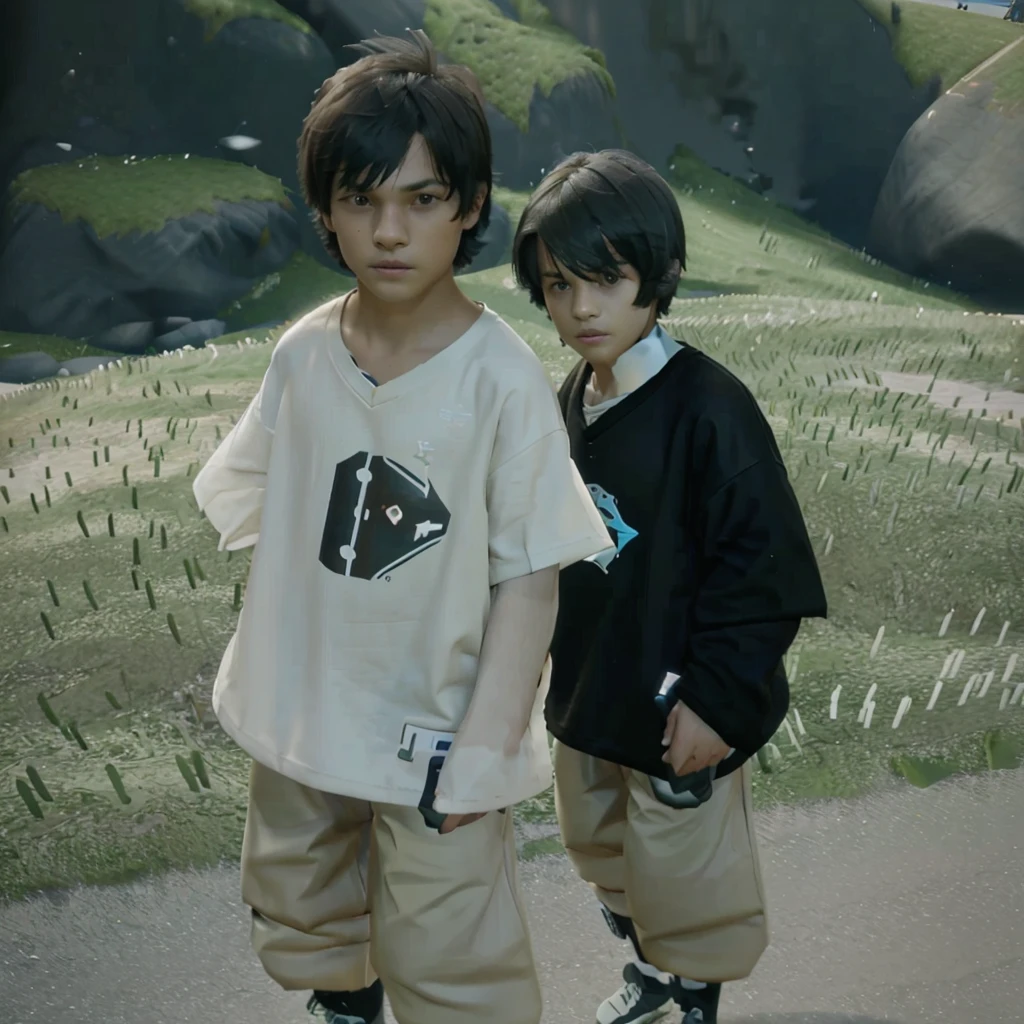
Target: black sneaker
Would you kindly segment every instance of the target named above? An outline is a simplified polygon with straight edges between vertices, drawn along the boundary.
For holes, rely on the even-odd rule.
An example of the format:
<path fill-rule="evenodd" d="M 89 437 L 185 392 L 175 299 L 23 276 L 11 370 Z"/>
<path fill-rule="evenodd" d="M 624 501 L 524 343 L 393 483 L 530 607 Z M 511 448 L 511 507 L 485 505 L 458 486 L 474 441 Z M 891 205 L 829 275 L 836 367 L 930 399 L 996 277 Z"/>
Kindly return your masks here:
<path fill-rule="evenodd" d="M 595 1024 L 648 1024 L 666 1015 L 672 1007 L 676 994 L 674 985 L 664 983 L 641 972 L 634 963 L 628 963 L 623 970 L 624 984 L 598 1007 Z"/>
<path fill-rule="evenodd" d="M 307 1010 L 316 1020 L 321 1021 L 325 1024 L 384 1024 L 384 1017 L 383 1000 L 381 1000 L 380 1007 L 371 1019 L 350 1012 L 348 1013 L 328 1008 L 321 1003 L 315 994 L 308 999 Z"/>
<path fill-rule="evenodd" d="M 699 989 L 685 988 L 679 980 L 674 980 L 672 987 L 673 998 L 683 1014 L 682 1024 L 717 1024 L 717 1013 L 721 992 L 721 983 L 710 983 Z"/>

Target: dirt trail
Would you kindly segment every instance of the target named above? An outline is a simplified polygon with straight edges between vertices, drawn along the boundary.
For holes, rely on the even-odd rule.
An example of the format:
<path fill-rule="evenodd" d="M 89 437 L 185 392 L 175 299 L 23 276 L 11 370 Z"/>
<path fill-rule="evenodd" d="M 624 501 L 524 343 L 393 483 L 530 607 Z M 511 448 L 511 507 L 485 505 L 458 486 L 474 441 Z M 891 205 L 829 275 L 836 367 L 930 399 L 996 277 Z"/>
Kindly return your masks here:
<path fill-rule="evenodd" d="M 872 798 L 763 813 L 758 821 L 772 916 L 773 944 L 750 980 L 729 987 L 721 1024 L 1020 1024 L 1020 979 L 1024 965 L 1024 879 L 1019 864 L 1024 829 L 1024 770 L 946 782 L 923 792 L 910 787 Z M 248 948 L 245 916 L 239 904 L 236 868 L 229 866 L 107 889 L 83 889 L 0 908 L 0 1018 L 7 1024 L 65 1020 L 163 1024 L 300 1024 L 305 1018 L 301 996 L 280 992 L 264 977 Z M 547 1004 L 545 1024 L 592 1024 L 596 1002 L 615 985 L 624 949 L 606 932 L 588 890 L 574 876 L 564 857 L 550 857 L 523 865 L 523 880 Z"/>

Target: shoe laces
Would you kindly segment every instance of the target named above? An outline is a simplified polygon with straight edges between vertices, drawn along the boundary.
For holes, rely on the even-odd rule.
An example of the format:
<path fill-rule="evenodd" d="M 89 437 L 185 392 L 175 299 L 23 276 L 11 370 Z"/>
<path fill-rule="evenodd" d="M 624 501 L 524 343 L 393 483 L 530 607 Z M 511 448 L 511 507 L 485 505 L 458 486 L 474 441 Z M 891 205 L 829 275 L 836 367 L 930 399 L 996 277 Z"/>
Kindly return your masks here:
<path fill-rule="evenodd" d="M 624 1014 L 630 1010 L 639 1003 L 643 995 L 641 988 L 635 982 L 628 982 L 619 989 L 608 1001 L 617 1014 Z"/>

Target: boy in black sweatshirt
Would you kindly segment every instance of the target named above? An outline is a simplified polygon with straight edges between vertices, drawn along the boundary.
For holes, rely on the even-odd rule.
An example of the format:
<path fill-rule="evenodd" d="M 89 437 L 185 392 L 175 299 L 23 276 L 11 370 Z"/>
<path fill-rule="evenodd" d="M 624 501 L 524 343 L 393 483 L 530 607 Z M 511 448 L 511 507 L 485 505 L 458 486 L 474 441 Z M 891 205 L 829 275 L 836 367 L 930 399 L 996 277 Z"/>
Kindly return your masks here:
<path fill-rule="evenodd" d="M 522 214 L 513 245 L 514 272 L 536 305 L 546 309 L 563 342 L 582 357 L 559 391 L 574 458 L 616 546 L 560 573 L 560 612 L 552 647 L 554 671 L 545 711 L 555 741 L 556 807 L 566 848 L 579 873 L 594 889 L 613 934 L 631 941 L 636 958 L 623 971 L 624 985 L 597 1009 L 597 1024 L 634 1024 L 661 1016 L 675 1001 L 686 1024 L 715 1022 L 722 982 L 749 976 L 769 941 L 752 814 L 748 760 L 773 737 L 788 710 L 789 690 L 782 663 L 804 617 L 825 617 L 826 599 L 804 521 L 771 429 L 746 386 L 710 356 L 668 335 L 657 321 L 667 312 L 685 264 L 685 235 L 678 203 L 656 170 L 625 151 L 571 155 L 543 180 Z"/>

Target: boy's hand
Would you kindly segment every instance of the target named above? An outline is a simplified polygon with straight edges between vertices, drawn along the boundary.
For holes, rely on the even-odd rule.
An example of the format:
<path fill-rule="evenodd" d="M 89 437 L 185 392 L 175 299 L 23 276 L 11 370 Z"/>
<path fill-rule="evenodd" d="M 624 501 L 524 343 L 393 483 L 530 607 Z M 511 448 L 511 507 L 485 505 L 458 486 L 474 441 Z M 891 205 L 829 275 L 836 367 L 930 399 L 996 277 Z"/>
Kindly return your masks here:
<path fill-rule="evenodd" d="M 668 716 L 666 728 L 662 742 L 668 749 L 661 760 L 671 765 L 677 776 L 686 775 L 719 763 L 729 754 L 730 747 L 685 704 L 680 701 L 674 705 Z"/>
<path fill-rule="evenodd" d="M 486 812 L 460 815 L 461 814 L 451 814 L 447 816 L 439 829 L 439 833 L 443 835 L 448 834 L 459 828 L 477 821 L 485 817 Z"/>

